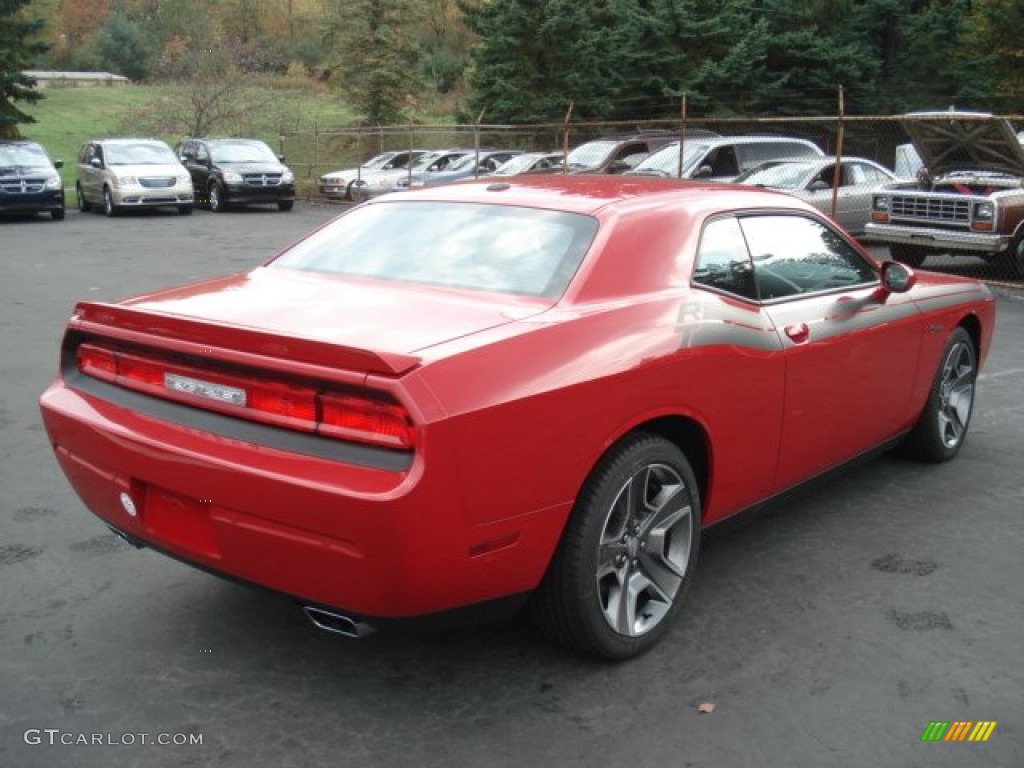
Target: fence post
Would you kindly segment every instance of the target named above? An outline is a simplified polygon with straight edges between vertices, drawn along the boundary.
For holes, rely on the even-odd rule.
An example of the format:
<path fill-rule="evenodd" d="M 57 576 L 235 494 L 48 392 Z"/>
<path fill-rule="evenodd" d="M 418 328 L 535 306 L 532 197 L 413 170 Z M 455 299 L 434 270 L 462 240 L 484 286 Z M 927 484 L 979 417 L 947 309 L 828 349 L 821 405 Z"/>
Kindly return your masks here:
<path fill-rule="evenodd" d="M 483 108 L 480 112 L 474 124 L 474 138 L 475 160 L 474 178 L 479 179 L 480 173 L 480 126 L 487 108 Z"/>
<path fill-rule="evenodd" d="M 679 147 L 677 169 L 677 178 L 682 178 L 683 174 L 683 160 L 685 144 L 685 139 L 687 115 L 687 92 L 682 92 L 679 130 Z"/>
<path fill-rule="evenodd" d="M 844 105 L 844 90 L 842 85 L 838 85 L 838 119 L 835 158 L 832 185 L 831 218 L 836 221 L 838 198 L 838 190 L 841 177 L 841 160 L 843 148 L 843 137 L 845 112 Z"/>
<path fill-rule="evenodd" d="M 567 158 L 569 151 L 569 129 L 571 117 L 575 103 L 571 101 L 564 119 L 563 136 L 563 161 L 562 163 L 563 167 L 562 172 L 564 176 L 568 173 L 568 167 Z"/>
<path fill-rule="evenodd" d="M 307 178 L 311 175 L 313 170 L 319 168 L 319 139 L 318 120 L 314 117 L 314 138 L 313 165 L 307 174 Z"/>

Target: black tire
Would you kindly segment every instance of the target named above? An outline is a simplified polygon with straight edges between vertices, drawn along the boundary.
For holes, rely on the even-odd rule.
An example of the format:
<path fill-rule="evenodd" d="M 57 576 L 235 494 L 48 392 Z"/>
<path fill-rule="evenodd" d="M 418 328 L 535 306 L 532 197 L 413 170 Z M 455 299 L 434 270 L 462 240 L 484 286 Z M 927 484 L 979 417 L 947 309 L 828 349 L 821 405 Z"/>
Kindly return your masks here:
<path fill-rule="evenodd" d="M 65 209 L 63 208 L 51 210 L 50 214 L 52 219 L 56 221 L 63 220 L 65 219 Z"/>
<path fill-rule="evenodd" d="M 344 199 L 351 202 L 355 200 L 353 193 L 354 188 L 360 186 L 364 183 L 358 180 L 353 180 L 347 185 L 346 192 Z"/>
<path fill-rule="evenodd" d="M 358 183 L 354 182 L 349 185 L 349 196 L 352 201 L 358 204 L 369 200 L 370 196 L 365 183 Z"/>
<path fill-rule="evenodd" d="M 76 183 L 76 197 L 78 210 L 83 213 L 87 212 L 91 210 L 91 204 L 86 199 L 79 184 Z"/>
<path fill-rule="evenodd" d="M 932 463 L 948 462 L 958 454 L 966 438 L 974 403 L 977 372 L 977 354 L 973 340 L 963 327 L 957 327 L 950 335 L 945 347 L 924 408 L 916 424 L 904 442 L 904 452 L 915 458 Z"/>
<path fill-rule="evenodd" d="M 656 435 L 640 432 L 628 436 L 610 449 L 591 472 L 577 500 L 547 572 L 531 603 L 536 626 L 548 639 L 586 656 L 609 660 L 623 660 L 646 652 L 667 632 L 694 575 L 700 540 L 700 503 L 697 483 L 686 456 L 672 443 Z M 627 582 L 633 591 L 621 589 Z"/>
<path fill-rule="evenodd" d="M 118 207 L 113 202 L 112 195 L 109 188 L 105 186 L 103 189 L 103 214 L 109 217 L 117 216 L 118 212 Z"/>
<path fill-rule="evenodd" d="M 1017 237 L 1006 252 L 1002 256 L 1001 261 L 1003 266 L 1011 279 L 1024 279 L 1024 231 Z"/>
<path fill-rule="evenodd" d="M 918 268 L 923 265 L 928 254 L 928 249 L 920 246 L 907 245 L 903 244 L 894 244 L 889 247 L 891 258 L 904 264 L 912 268 Z"/>
<path fill-rule="evenodd" d="M 279 201 L 277 204 L 278 209 L 283 212 L 287 212 L 292 210 L 294 206 L 294 200 L 288 200 L 286 201 Z"/>
<path fill-rule="evenodd" d="M 182 205 L 178 207 L 178 213 L 181 215 L 191 215 L 193 212 L 193 205 Z"/>
<path fill-rule="evenodd" d="M 211 212 L 219 213 L 227 210 L 227 206 L 223 199 L 223 193 L 219 185 L 215 182 L 211 182 L 208 188 L 207 204 Z"/>

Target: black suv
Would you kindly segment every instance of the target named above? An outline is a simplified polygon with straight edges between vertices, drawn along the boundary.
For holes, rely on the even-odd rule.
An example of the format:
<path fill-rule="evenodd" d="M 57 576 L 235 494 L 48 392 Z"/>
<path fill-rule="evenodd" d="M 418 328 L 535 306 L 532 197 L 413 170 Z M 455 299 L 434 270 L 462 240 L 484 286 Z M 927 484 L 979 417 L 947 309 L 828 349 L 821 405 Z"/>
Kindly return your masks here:
<path fill-rule="evenodd" d="M 215 139 L 187 139 L 177 145 L 176 153 L 189 172 L 192 180 L 196 203 L 207 205 L 212 212 L 226 211 L 231 204 L 275 203 L 282 212 L 292 210 L 295 198 L 294 175 L 283 163 L 283 157 L 277 156 L 263 141 L 241 138 L 219 138 Z"/>
<path fill-rule="evenodd" d="M 55 221 L 65 218 L 65 201 L 62 181 L 56 169 L 62 167 L 62 161 L 52 162 L 43 147 L 34 142 L 26 140 L 0 140 L 0 214 L 48 212 Z"/>

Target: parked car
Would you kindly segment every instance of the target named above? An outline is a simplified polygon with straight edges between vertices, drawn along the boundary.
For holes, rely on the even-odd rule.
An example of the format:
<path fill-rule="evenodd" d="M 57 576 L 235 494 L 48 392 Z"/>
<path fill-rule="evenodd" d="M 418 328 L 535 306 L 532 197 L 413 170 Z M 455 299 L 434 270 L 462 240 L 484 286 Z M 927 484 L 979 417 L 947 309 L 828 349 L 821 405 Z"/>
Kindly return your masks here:
<path fill-rule="evenodd" d="M 813 143 L 804 139 L 773 136 L 753 136 L 701 137 L 688 134 L 683 153 L 682 178 L 697 179 L 720 182 L 731 181 L 740 174 L 770 160 L 813 158 L 823 157 L 824 153 Z M 632 175 L 650 175 L 668 178 L 679 178 L 679 141 L 673 141 L 645 159 L 628 173 Z"/>
<path fill-rule="evenodd" d="M 335 171 L 322 175 L 319 179 L 318 189 L 321 195 L 330 199 L 343 200 L 352 200 L 352 190 L 353 186 L 375 175 L 379 172 L 406 168 L 428 151 L 420 149 L 384 152 L 372 158 L 358 168 L 352 168 Z"/>
<path fill-rule="evenodd" d="M 444 171 L 454 163 L 469 154 L 477 151 L 472 148 L 450 148 L 442 150 L 434 150 L 423 155 L 414 163 L 406 168 L 379 172 L 370 178 L 356 183 L 352 188 L 352 199 L 357 202 L 363 202 L 373 197 L 392 192 L 407 189 L 410 179 Z"/>
<path fill-rule="evenodd" d="M 893 257 L 912 266 L 920 266 L 931 253 L 974 255 L 1004 264 L 1012 276 L 1024 279 L 1024 145 L 1007 120 L 987 114 L 967 112 L 909 113 L 902 122 L 924 164 L 913 181 L 898 181 L 873 195 L 871 219 L 866 226 L 867 234 L 875 241 L 888 244 Z"/>
<path fill-rule="evenodd" d="M 629 171 L 649 155 L 677 138 L 678 134 L 667 131 L 655 130 L 603 137 L 578 146 L 568 153 L 565 160 L 565 167 L 568 173 L 596 173 L 617 174 Z"/>
<path fill-rule="evenodd" d="M 61 160 L 52 161 L 43 147 L 33 141 L 0 139 L 0 214 L 49 213 L 54 221 L 65 218 L 65 203 L 63 185 L 57 170 L 64 164 Z"/>
<path fill-rule="evenodd" d="M 838 186 L 836 182 L 837 158 L 831 157 L 811 160 L 771 161 L 739 175 L 734 182 L 781 190 L 805 200 L 830 217 L 835 203 L 835 220 L 850 233 L 856 236 L 861 235 L 870 216 L 872 193 L 879 187 L 896 179 L 894 174 L 880 165 L 866 158 L 844 157 L 838 161 Z"/>
<path fill-rule="evenodd" d="M 318 626 L 353 637 L 406 622 L 496 616 L 529 602 L 544 634 L 572 649 L 604 659 L 640 654 L 666 634 L 693 579 L 703 530 L 855 458 L 898 443 L 932 463 L 953 459 L 967 439 L 977 375 L 990 346 L 996 304 L 987 288 L 972 280 L 878 262 L 812 206 L 790 196 L 757 188 L 689 186 L 658 179 L 558 175 L 463 182 L 381 198 L 352 209 L 251 272 L 174 288 L 115 303 L 84 301 L 75 307 L 60 348 L 59 377 L 40 398 L 44 425 L 60 466 L 86 506 L 126 539 L 220 574 L 292 595 Z"/>
<path fill-rule="evenodd" d="M 523 174 L 561 172 L 563 168 L 563 162 L 565 155 L 561 152 L 529 152 L 517 155 L 509 159 L 494 171 L 494 176 L 511 176 Z"/>
<path fill-rule="evenodd" d="M 284 158 L 277 155 L 262 141 L 242 138 L 206 138 L 183 140 L 175 150 L 190 174 L 196 200 L 204 204 L 213 212 L 224 212 L 234 205 L 257 204 L 275 204 L 281 212 L 293 210 L 295 197 L 294 174 L 284 163 Z"/>
<path fill-rule="evenodd" d="M 500 166 L 510 159 L 523 153 L 519 150 L 482 150 L 471 152 L 450 163 L 444 170 L 412 174 L 398 179 L 396 187 L 404 189 L 450 183 L 465 179 L 491 175 Z"/>
<path fill-rule="evenodd" d="M 191 179 L 188 172 L 168 145 L 162 141 L 151 139 L 120 138 L 88 141 L 80 149 L 76 171 L 76 192 L 79 210 L 85 212 L 97 206 L 108 216 L 114 216 L 122 210 L 173 206 L 183 215 L 192 214 L 194 198 Z"/>

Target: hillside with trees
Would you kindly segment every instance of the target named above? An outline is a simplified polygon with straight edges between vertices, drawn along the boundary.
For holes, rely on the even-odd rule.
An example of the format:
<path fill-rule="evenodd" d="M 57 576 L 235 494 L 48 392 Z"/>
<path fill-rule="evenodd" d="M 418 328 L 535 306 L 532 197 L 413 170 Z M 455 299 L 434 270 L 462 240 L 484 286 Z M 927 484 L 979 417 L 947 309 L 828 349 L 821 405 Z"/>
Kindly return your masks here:
<path fill-rule="evenodd" d="M 619 120 L 672 116 L 685 92 L 691 114 L 704 116 L 829 114 L 835 111 L 836 86 L 844 86 L 848 113 L 883 114 L 951 105 L 1013 114 L 1024 106 L 1024 80 L 1022 76 L 1024 7 L 1019 0 L 728 0 L 716 4 L 689 0 L 331 0 L 0 0 L 0 121 L 14 122 L 16 100 L 27 98 L 15 75 L 20 69 L 105 70 L 145 83 L 181 83 L 186 102 L 218 95 L 227 82 L 242 84 L 234 91 L 251 94 L 247 87 L 282 77 L 333 93 L 353 107 L 354 121 L 366 125 L 411 122 L 441 115 L 470 121 L 483 113 L 489 123 L 525 123 L 561 120 L 571 102 L 576 120 Z M 181 129 L 195 135 L 209 126 L 194 123 Z"/>

